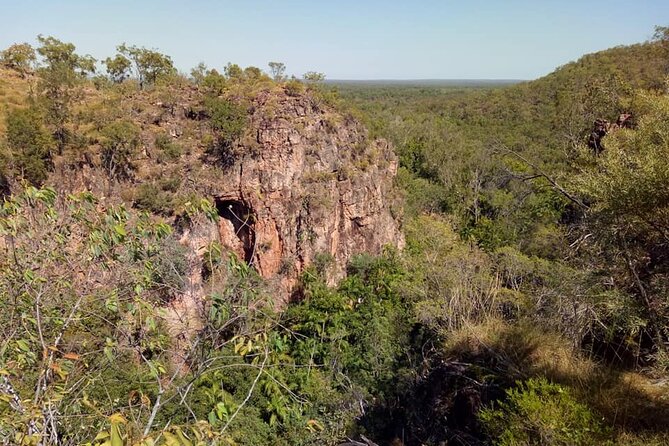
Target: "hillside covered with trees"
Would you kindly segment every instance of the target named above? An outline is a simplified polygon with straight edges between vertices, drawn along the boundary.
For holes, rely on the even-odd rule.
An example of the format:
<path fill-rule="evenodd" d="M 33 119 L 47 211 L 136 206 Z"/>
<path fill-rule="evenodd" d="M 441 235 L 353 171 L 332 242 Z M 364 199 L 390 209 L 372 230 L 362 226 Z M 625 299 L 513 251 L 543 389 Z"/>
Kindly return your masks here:
<path fill-rule="evenodd" d="M 36 48 L 21 42 L 1 51 L 0 64 L 0 445 L 531 445 L 668 444 L 669 403 L 669 29 L 658 26 L 653 40 L 584 56 L 540 79 L 511 85 L 429 86 L 322 83 L 324 74 L 309 71 L 300 79 L 286 77 L 284 64 L 271 61 L 267 70 L 228 64 L 222 74 L 201 64 L 186 75 L 177 72 L 169 55 L 124 43 L 102 62 L 78 53 L 74 44 L 39 35 Z"/>

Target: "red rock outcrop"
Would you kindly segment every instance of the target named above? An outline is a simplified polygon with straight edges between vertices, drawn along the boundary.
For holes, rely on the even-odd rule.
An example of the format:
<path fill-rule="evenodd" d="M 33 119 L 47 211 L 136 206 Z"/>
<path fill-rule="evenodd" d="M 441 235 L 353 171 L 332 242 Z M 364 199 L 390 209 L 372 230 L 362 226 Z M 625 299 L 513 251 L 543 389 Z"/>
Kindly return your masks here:
<path fill-rule="evenodd" d="M 281 300 L 287 299 L 302 271 L 319 255 L 331 255 L 333 262 L 329 279 L 332 284 L 344 275 L 346 265 L 351 256 L 361 253 L 380 254 L 385 245 L 402 248 L 404 243 L 398 222 L 392 212 L 396 200 L 393 193 L 393 179 L 397 170 L 397 160 L 387 142 L 380 140 L 371 141 L 360 124 L 329 109 L 310 96 L 296 96 L 266 92 L 255 98 L 250 123 L 253 140 L 236 148 L 234 152 L 242 154 L 232 166 L 208 177 L 207 193 L 215 200 L 220 216 L 218 232 L 222 244 L 257 269 L 261 276 L 275 283 L 282 292 Z"/>
<path fill-rule="evenodd" d="M 604 149 L 602 142 L 602 139 L 611 132 L 623 128 L 633 128 L 633 115 L 628 113 L 624 113 L 619 115 L 616 123 L 611 123 L 604 119 L 599 119 L 595 120 L 591 133 L 588 140 L 588 146 L 597 154 L 601 153 Z"/>

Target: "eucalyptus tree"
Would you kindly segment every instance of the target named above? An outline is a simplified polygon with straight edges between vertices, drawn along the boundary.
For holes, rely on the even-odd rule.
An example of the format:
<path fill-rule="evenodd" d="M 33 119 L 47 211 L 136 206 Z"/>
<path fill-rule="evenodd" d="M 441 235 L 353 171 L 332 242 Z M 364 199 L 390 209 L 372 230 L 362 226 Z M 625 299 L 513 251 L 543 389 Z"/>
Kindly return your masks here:
<path fill-rule="evenodd" d="M 46 110 L 46 122 L 50 125 L 60 153 L 62 152 L 68 140 L 69 133 L 66 126 L 70 117 L 72 104 L 79 97 L 81 81 L 88 75 L 95 72 L 96 60 L 89 55 L 81 56 L 75 52 L 76 48 L 74 44 L 63 42 L 51 36 L 45 37 L 39 34 L 38 41 L 41 45 L 36 49 L 42 60 L 42 64 L 38 70 L 40 78 L 38 88 Z"/>

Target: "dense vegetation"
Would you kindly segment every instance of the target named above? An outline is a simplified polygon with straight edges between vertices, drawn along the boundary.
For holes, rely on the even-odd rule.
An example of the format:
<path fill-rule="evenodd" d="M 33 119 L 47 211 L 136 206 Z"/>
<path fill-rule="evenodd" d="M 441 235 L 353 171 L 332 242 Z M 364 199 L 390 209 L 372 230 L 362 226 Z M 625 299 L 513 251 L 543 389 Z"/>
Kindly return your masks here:
<path fill-rule="evenodd" d="M 94 445 L 317 444 L 490 444 L 511 445 L 666 444 L 669 440 L 666 378 L 669 365 L 669 256 L 669 97 L 666 90 L 669 61 L 669 30 L 659 27 L 652 42 L 591 54 L 539 80 L 511 86 L 435 87 L 344 85 L 331 92 L 320 73 L 306 73 L 304 82 L 286 78 L 283 63 L 270 62 L 271 78 L 257 68 L 228 65 L 223 75 L 200 64 L 188 77 L 177 74 L 168 55 L 124 44 L 105 62 L 107 76 L 95 75 L 95 60 L 76 54 L 74 45 L 39 36 L 39 49 L 20 43 L 2 52 L 2 65 L 13 73 L 2 80 L 0 250 L 0 443 L 25 445 L 86 444 Z M 406 202 L 402 218 L 407 247 L 401 252 L 390 249 L 381 257 L 358 256 L 347 266 L 348 276 L 333 288 L 326 280 L 332 260 L 324 255 L 302 275 L 296 300 L 277 310 L 270 287 L 253 268 L 213 243 L 205 247 L 206 308 L 194 333 L 177 335 L 166 303 L 183 290 L 189 259 L 176 237 L 186 224 L 218 216 L 212 202 L 181 186 L 182 179 L 168 166 L 191 151 L 163 133 L 152 135 L 155 151 L 151 167 L 138 162 L 142 150 L 141 101 L 157 100 L 169 107 L 176 89 L 196 96 L 201 108 L 187 112 L 207 130 L 192 135 L 206 155 L 199 161 L 223 170 L 243 155 L 249 99 L 262 87 L 310 94 L 364 120 L 373 135 L 390 139 L 401 161 L 397 182 Z M 586 145 L 595 118 L 613 120 L 624 112 L 634 115 L 634 127 L 610 131 L 598 156 Z M 89 168 L 101 172 L 106 198 L 60 190 L 70 175 Z"/>

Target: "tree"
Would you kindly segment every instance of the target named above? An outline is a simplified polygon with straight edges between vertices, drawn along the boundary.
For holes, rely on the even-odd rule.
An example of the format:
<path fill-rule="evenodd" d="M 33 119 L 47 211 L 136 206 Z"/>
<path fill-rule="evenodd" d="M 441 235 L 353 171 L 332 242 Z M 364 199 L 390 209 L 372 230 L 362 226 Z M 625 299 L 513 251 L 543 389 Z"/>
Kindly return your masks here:
<path fill-rule="evenodd" d="M 211 97 L 206 99 L 205 106 L 210 117 L 210 124 L 216 136 L 214 146 L 210 148 L 209 152 L 217 158 L 219 163 L 224 167 L 228 167 L 234 164 L 237 155 L 234 150 L 233 143 L 243 134 L 247 121 L 247 113 L 244 108 L 230 101 L 216 97 Z"/>
<path fill-rule="evenodd" d="M 254 319 L 269 312 L 269 298 L 259 293 L 259 275 L 244 263 L 231 261 L 229 273 L 224 264 L 216 272 L 216 288 L 226 294 L 208 300 L 207 311 L 191 315 L 202 319 L 204 327 L 185 334 L 184 314 L 172 315 L 158 304 L 164 288 L 172 282 L 164 273 L 177 274 L 177 283 L 183 278 L 186 261 L 169 225 L 145 213 L 133 214 L 123 207 L 100 202 L 89 192 L 60 196 L 51 188 L 37 189 L 30 187 L 9 197 L 0 207 L 0 245 L 7 255 L 0 256 L 0 357 L 0 443 L 48 446 L 82 444 L 96 445 L 231 444 L 230 431 L 241 429 L 238 422 L 225 432 L 245 404 L 254 394 L 283 378 L 279 375 L 259 381 L 270 372 L 264 364 L 277 366 L 282 357 L 272 351 L 266 336 L 259 336 Z M 216 209 L 210 201 L 189 205 L 188 218 L 218 220 Z M 207 386 L 228 378 L 234 367 L 243 379 L 235 383 L 240 392 L 234 398 L 218 385 Z M 183 334 L 184 342 L 176 341 L 176 332 Z M 201 399 L 211 394 L 213 402 Z M 213 433 L 210 422 L 218 428 Z"/>
<path fill-rule="evenodd" d="M 17 44 L 13 44 L 5 50 L 0 53 L 0 62 L 7 67 L 20 73 L 25 78 L 32 70 L 33 66 L 36 61 L 36 54 L 34 49 L 29 43 L 21 43 Z"/>
<path fill-rule="evenodd" d="M 303 75 L 303 79 L 307 81 L 308 82 L 316 83 L 324 81 L 326 77 L 324 73 L 321 73 L 313 71 L 309 71 Z"/>
<path fill-rule="evenodd" d="M 53 142 L 51 137 L 43 125 L 43 114 L 33 106 L 26 109 L 15 109 L 7 114 L 7 142 L 18 171 L 19 175 L 35 185 L 40 185 L 46 180 L 51 163 L 51 150 Z"/>
<path fill-rule="evenodd" d="M 285 80 L 285 73 L 286 67 L 284 63 L 278 62 L 269 62 L 268 64 L 270 69 L 271 75 L 274 80 L 278 82 Z"/>
<path fill-rule="evenodd" d="M 664 65 L 665 74 L 669 74 L 669 26 L 656 26 L 652 41 L 658 43 L 663 53 Z"/>
<path fill-rule="evenodd" d="M 109 57 L 103 61 L 107 68 L 107 72 L 111 80 L 116 83 L 121 83 L 130 76 L 132 63 L 128 58 L 121 54 L 117 54 L 113 59 Z"/>
<path fill-rule="evenodd" d="M 159 252 L 155 248 L 171 233 L 168 225 L 143 216 L 133 219 L 123 207 L 111 207 L 101 212 L 96 199 L 87 192 L 60 198 L 53 189 L 28 188 L 8 199 L 5 206 L 0 206 L 0 240 L 12 239 L 8 252 L 0 261 L 0 333 L 5 348 L 0 349 L 0 444 L 81 444 L 93 438 L 107 411 L 97 399 L 98 392 L 109 392 L 125 401 L 135 385 L 133 381 L 140 368 L 146 367 L 142 373 L 159 375 L 162 343 L 156 314 L 147 300 L 152 290 L 153 264 Z M 121 388 L 103 383 L 108 377 L 126 379 Z M 99 414 L 99 419 L 93 422 L 86 414 Z M 16 396 L 6 405 L 5 393 Z M 147 358 L 149 349 L 154 349 L 151 359 Z M 143 362 L 135 367 L 135 360 Z"/>
<path fill-rule="evenodd" d="M 606 149 L 594 159 L 585 155 L 582 171 L 575 179 L 575 184 L 590 205 L 585 221 L 587 233 L 593 237 L 591 242 L 599 251 L 599 267 L 608 271 L 622 289 L 634 297 L 641 312 L 646 333 L 651 337 L 655 348 L 661 353 L 666 352 L 666 341 L 669 337 L 669 305 L 666 298 L 669 261 L 665 255 L 669 241 L 669 169 L 666 161 L 669 155 L 669 94 L 639 94 L 636 99 L 642 112 L 636 129 L 618 129 L 605 138 Z"/>
<path fill-rule="evenodd" d="M 209 71 L 205 63 L 201 61 L 196 67 L 192 69 L 190 73 L 193 80 L 197 85 L 200 85 Z"/>
<path fill-rule="evenodd" d="M 256 81 L 261 79 L 264 75 L 260 69 L 256 67 L 252 66 L 251 66 L 244 68 L 244 78 L 247 80 L 252 81 Z"/>
<path fill-rule="evenodd" d="M 210 96 L 218 96 L 222 95 L 225 89 L 226 85 L 226 80 L 225 76 L 220 74 L 217 70 L 213 69 L 207 71 L 205 75 L 202 80 L 201 85 L 206 94 Z"/>
<path fill-rule="evenodd" d="M 243 77 L 243 71 L 242 69 L 239 65 L 235 64 L 229 63 L 225 66 L 224 71 L 224 73 L 226 77 L 230 79 L 241 80 Z"/>
<path fill-rule="evenodd" d="M 120 54 L 126 57 L 134 63 L 135 69 L 141 89 L 153 84 L 161 77 L 175 74 L 176 70 L 170 57 L 157 51 L 135 46 L 127 46 L 125 43 L 117 47 Z"/>
<path fill-rule="evenodd" d="M 89 55 L 81 56 L 75 53 L 76 46 L 71 43 L 66 43 L 50 36 L 45 37 L 39 34 L 38 39 L 40 46 L 37 51 L 43 58 L 47 69 L 53 70 L 57 68 L 65 69 L 83 75 L 95 71 L 94 67 L 95 59 Z"/>
<path fill-rule="evenodd" d="M 86 75 L 95 71 L 95 59 L 88 55 L 84 56 L 77 55 L 73 44 L 63 42 L 53 37 L 46 37 L 39 35 L 38 39 L 40 46 L 37 51 L 43 59 L 43 66 L 37 71 L 40 76 L 39 89 L 45 103 L 47 123 L 52 126 L 54 136 L 61 154 L 67 142 L 68 134 L 66 126 L 70 113 L 70 108 L 78 92 L 77 88 L 82 80 Z"/>
<path fill-rule="evenodd" d="M 669 27 L 665 26 L 656 26 L 655 29 L 652 41 L 662 42 L 665 43 L 669 42 Z"/>

